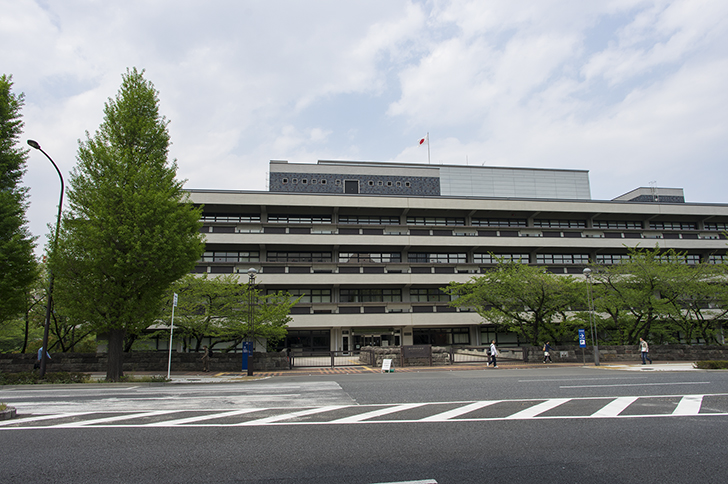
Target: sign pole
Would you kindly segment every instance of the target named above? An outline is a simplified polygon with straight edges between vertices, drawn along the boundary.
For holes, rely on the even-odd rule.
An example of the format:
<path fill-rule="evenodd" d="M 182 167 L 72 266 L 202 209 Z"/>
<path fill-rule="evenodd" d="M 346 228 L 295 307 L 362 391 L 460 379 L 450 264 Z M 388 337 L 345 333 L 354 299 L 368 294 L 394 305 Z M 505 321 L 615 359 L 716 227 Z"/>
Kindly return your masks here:
<path fill-rule="evenodd" d="M 178 300 L 178 295 L 175 293 L 173 293 L 173 302 L 171 323 L 170 334 L 169 350 L 167 379 L 169 380 L 171 375 L 171 361 L 173 340 L 174 320 L 174 315 Z"/>

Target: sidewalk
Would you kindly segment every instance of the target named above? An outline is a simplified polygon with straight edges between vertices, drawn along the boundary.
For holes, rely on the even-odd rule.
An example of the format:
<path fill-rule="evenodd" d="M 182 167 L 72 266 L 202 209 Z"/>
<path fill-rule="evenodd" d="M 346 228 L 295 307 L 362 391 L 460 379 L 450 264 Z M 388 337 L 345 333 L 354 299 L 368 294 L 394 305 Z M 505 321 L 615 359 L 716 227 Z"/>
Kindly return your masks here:
<path fill-rule="evenodd" d="M 698 371 L 691 362 L 668 362 L 645 365 L 638 363 L 603 363 L 596 367 L 591 363 L 555 363 L 547 364 L 531 363 L 505 362 L 500 364 L 498 369 L 487 367 L 483 364 L 467 364 L 425 367 L 421 366 L 411 367 L 395 368 L 395 373 L 410 373 L 440 371 L 498 371 L 518 369 L 578 367 L 606 370 L 641 371 Z M 269 371 L 256 371 L 253 376 L 247 376 L 247 372 L 172 372 L 170 383 L 174 384 L 193 383 L 221 383 L 255 381 L 274 377 L 289 376 L 308 376 L 373 373 L 382 374 L 381 369 L 365 366 L 352 366 L 348 367 L 318 367 L 296 368 L 291 370 Z M 126 372 L 127 376 L 143 377 L 148 376 L 166 376 L 166 372 Z M 90 377 L 94 380 L 101 380 L 105 379 L 105 373 L 92 373 Z"/>

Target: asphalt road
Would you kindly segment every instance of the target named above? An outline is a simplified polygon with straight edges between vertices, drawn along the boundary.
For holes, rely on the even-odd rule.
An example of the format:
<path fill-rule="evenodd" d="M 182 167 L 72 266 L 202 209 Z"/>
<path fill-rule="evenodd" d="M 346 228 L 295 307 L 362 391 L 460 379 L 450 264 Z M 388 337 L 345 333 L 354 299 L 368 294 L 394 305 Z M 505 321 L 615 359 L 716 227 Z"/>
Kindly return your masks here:
<path fill-rule="evenodd" d="M 447 483 L 533 482 L 546 483 L 629 483 L 636 482 L 724 483 L 728 474 L 728 371 L 642 372 L 577 368 L 562 368 L 281 377 L 254 382 L 194 385 L 97 385 L 77 387 L 15 387 L 0 390 L 0 400 L 17 406 L 20 417 L 12 422 L 0 422 L 0 482 L 100 482 L 343 483 L 367 484 L 412 481 Z"/>

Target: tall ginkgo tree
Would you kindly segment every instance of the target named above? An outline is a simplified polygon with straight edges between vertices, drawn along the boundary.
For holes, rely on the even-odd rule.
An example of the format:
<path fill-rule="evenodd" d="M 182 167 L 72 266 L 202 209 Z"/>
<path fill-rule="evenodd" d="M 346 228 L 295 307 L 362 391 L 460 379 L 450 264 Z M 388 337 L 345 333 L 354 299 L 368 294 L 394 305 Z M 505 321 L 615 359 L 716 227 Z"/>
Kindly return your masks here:
<path fill-rule="evenodd" d="M 153 323 L 173 282 L 190 271 L 204 250 L 199 210 L 188 201 L 182 182 L 176 179 L 177 166 L 175 161 L 167 161 L 170 139 L 167 120 L 160 115 L 158 93 L 151 82 L 144 78 L 144 72 L 134 68 L 125 72 L 119 93 L 105 104 L 103 121 L 94 135 L 80 141 L 76 166 L 72 172 L 68 194 L 70 208 L 63 218 L 57 250 L 50 263 L 56 277 L 57 298 L 72 318 L 92 323 L 98 332 L 108 338 L 107 380 L 118 381 L 122 375 L 124 337 L 137 335 Z"/>

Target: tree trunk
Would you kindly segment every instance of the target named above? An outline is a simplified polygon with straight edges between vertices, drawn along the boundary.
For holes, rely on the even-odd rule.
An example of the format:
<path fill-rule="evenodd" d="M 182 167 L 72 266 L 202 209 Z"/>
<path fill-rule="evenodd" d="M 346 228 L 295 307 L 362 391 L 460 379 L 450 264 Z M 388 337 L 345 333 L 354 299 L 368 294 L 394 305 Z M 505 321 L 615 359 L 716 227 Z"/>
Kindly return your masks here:
<path fill-rule="evenodd" d="M 109 332 L 107 355 L 108 355 L 106 380 L 112 382 L 119 382 L 123 374 L 123 349 L 125 333 L 124 329 L 114 329 Z"/>

